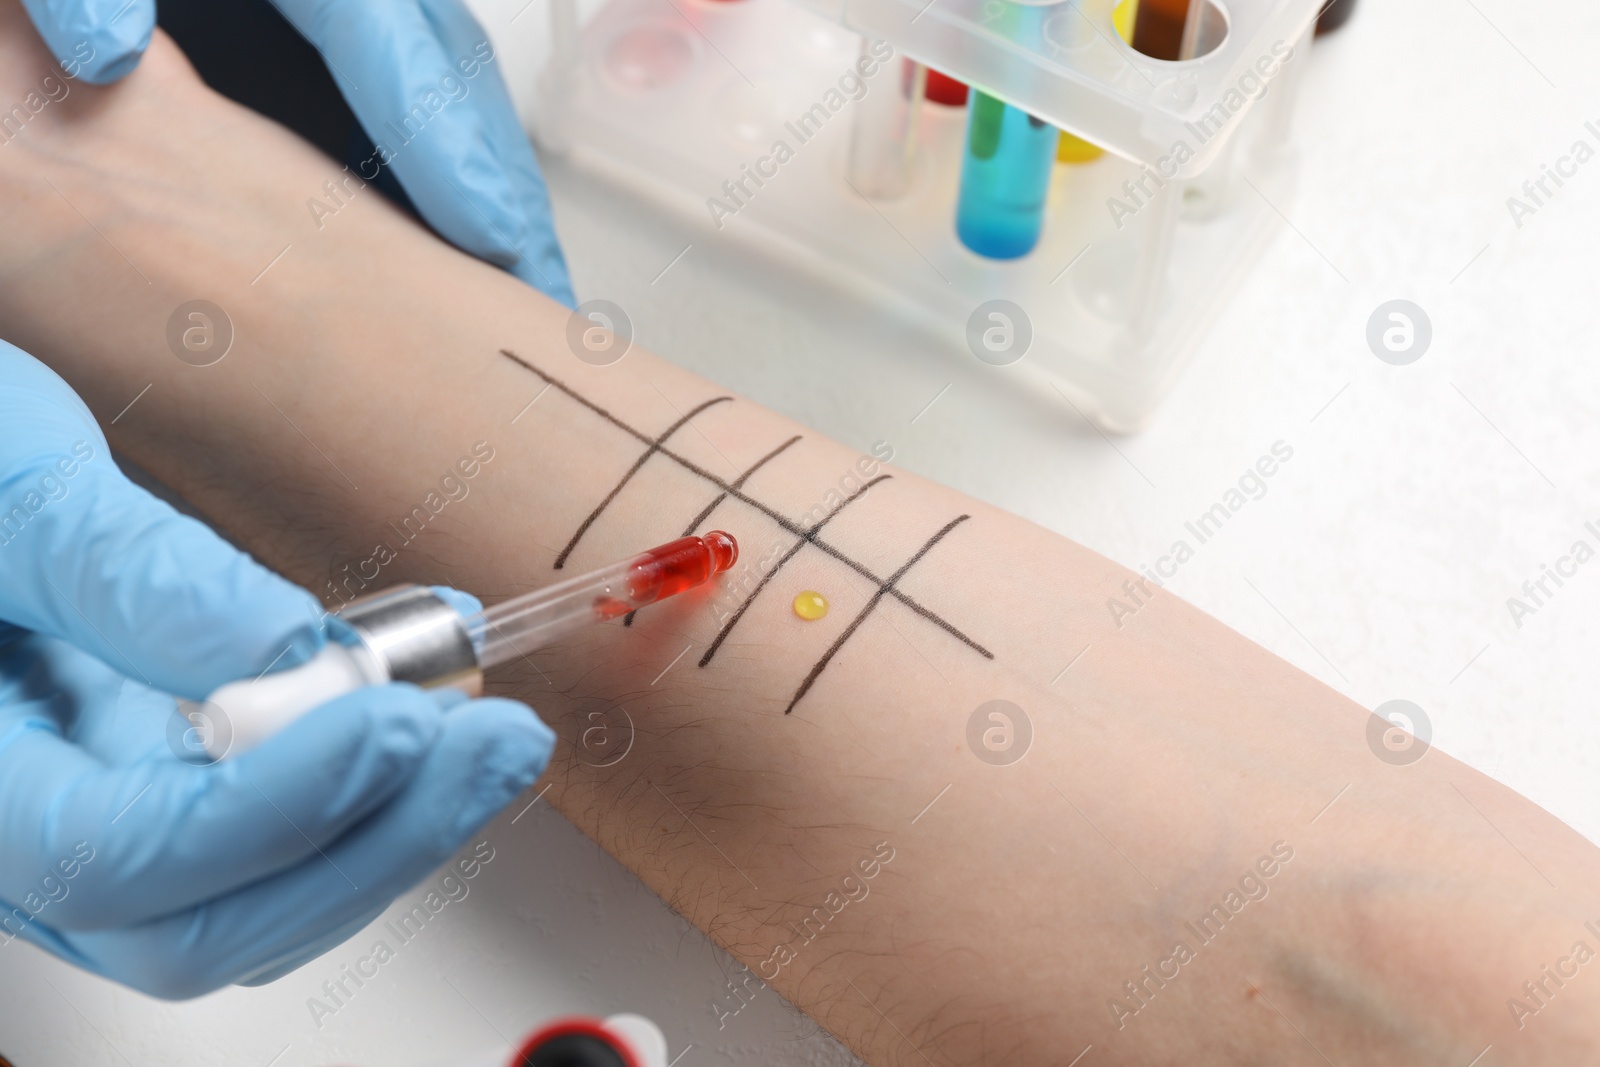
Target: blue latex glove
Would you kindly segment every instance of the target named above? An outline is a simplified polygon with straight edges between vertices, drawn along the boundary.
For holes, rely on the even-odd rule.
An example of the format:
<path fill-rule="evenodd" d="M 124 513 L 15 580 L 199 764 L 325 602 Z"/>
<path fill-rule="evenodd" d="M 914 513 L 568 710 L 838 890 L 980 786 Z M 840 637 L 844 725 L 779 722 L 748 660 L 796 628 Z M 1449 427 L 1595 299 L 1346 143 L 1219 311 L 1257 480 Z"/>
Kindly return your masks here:
<path fill-rule="evenodd" d="M 259 983 L 280 975 L 356 933 L 397 895 L 424 878 L 544 770 L 554 736 L 524 705 L 501 699 L 439 699 L 407 684 L 368 688 L 327 703 L 236 759 L 209 765 L 186 762 L 173 696 L 201 699 L 219 684 L 305 661 L 324 642 L 319 602 L 123 477 L 87 407 L 54 372 L 0 341 L 0 945 L 18 935 L 82 967 L 160 997 L 189 997 L 231 982 Z"/>
<path fill-rule="evenodd" d="M 576 301 L 555 232 L 547 191 L 530 144 L 518 120 L 500 73 L 486 34 L 459 0 L 272 0 L 276 7 L 322 55 L 343 95 L 370 138 L 394 153 L 387 161 L 421 215 L 440 235 L 466 252 L 501 267 L 571 308 Z M 156 22 L 156 0 L 23 0 L 37 28 L 67 72 L 97 85 L 112 82 L 134 69 L 148 44 Z"/>

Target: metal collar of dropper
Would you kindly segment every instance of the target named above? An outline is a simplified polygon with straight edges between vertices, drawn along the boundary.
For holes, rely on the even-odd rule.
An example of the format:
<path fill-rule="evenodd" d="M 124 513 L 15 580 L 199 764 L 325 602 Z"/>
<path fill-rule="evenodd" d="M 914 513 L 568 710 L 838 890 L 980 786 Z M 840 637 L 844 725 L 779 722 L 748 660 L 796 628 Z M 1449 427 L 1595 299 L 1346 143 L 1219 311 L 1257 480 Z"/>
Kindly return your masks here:
<path fill-rule="evenodd" d="M 428 689 L 449 687 L 476 697 L 482 690 L 482 673 L 466 623 L 459 613 L 428 587 L 407 583 L 356 599 L 335 613 L 347 625 L 392 681 L 407 682 Z"/>

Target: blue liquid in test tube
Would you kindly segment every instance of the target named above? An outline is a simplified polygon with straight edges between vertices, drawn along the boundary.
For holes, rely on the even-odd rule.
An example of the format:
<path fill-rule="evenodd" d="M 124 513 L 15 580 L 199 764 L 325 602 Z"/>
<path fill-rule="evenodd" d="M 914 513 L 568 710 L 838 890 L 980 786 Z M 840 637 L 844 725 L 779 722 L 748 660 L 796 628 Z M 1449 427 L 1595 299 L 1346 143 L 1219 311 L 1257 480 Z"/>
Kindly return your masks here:
<path fill-rule="evenodd" d="M 1057 128 L 973 88 L 956 220 L 957 236 L 972 252 L 995 259 L 1014 259 L 1029 253 L 1038 242 L 1059 135 Z"/>

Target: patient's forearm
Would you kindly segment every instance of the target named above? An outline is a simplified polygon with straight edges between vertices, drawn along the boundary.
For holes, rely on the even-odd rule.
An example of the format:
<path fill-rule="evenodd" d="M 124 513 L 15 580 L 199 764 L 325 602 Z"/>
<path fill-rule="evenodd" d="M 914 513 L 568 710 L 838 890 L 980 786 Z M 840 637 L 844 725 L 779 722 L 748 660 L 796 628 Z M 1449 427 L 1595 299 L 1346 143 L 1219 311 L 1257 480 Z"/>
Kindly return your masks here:
<path fill-rule="evenodd" d="M 305 205 L 340 168 L 280 131 L 203 93 L 160 51 L 118 92 L 80 95 L 0 154 L 0 334 L 47 359 L 85 396 L 119 448 L 183 493 L 262 558 L 334 603 L 354 592 L 405 580 L 448 582 L 496 600 L 697 529 L 727 528 L 743 547 L 723 604 L 696 593 L 532 656 L 494 681 L 532 703 L 563 737 L 546 798 L 777 989 L 874 1063 L 1023 1064 L 1110 1063 L 1466 1063 L 1492 1042 L 1491 1062 L 1571 1062 L 1595 1052 L 1600 980 L 1586 968 L 1534 1000 L 1521 988 L 1582 941 L 1600 950 L 1596 851 L 1550 816 L 1436 751 L 1406 768 L 1382 763 L 1368 747 L 1366 712 L 1166 593 L 1073 543 L 815 435 L 638 349 L 607 368 L 585 364 L 567 346 L 567 313 L 511 278 L 445 248 L 365 190 L 318 226 Z M 176 360 L 165 339 L 168 314 L 195 297 L 223 306 L 237 333 L 227 358 L 204 369 Z M 1024 759 L 1005 765 L 968 726 L 980 706 L 1002 699 L 1023 710 L 1033 735 Z M 789 606 L 801 590 L 822 591 L 833 607 L 822 621 L 803 622 Z M 1140 606 L 1119 628 L 1104 606 L 1112 595 Z M 615 748 L 619 706 L 637 732 L 624 756 Z M 1508 997 L 1539 1009 L 1516 1025 Z"/>

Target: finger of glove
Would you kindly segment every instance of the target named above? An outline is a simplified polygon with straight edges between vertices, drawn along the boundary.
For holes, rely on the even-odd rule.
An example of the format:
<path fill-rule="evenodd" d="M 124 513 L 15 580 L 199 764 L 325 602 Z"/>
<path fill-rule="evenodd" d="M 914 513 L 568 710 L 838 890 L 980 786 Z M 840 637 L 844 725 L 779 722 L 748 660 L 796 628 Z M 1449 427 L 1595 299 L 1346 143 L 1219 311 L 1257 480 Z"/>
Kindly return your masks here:
<path fill-rule="evenodd" d="M 387 902 L 371 909 L 323 937 L 254 973 L 236 978 L 234 984 L 255 987 L 269 984 L 316 959 L 349 939 L 371 924 L 387 910 L 391 902 Z"/>
<path fill-rule="evenodd" d="M 179 912 L 329 853 L 341 837 L 407 787 L 442 730 L 446 714 L 439 702 L 415 687 L 399 684 L 359 690 L 317 708 L 237 759 L 199 767 L 168 758 L 107 770 L 48 730 L 35 730 L 0 753 L 0 854 L 8 858 L 0 878 L 0 897 L 17 898 L 65 859 L 93 855 L 53 913 L 52 924 L 65 930 L 124 926 Z"/>
<path fill-rule="evenodd" d="M 158 997 L 191 997 L 234 981 L 264 974 L 360 920 L 419 882 L 542 772 L 555 737 L 525 706 L 507 700 L 487 699 L 462 704 L 447 715 L 443 733 L 403 792 L 335 845 L 295 867 L 186 912 L 128 928 L 62 934 L 66 947 L 102 974 Z"/>
<path fill-rule="evenodd" d="M 321 607 L 312 595 L 267 570 L 205 527 L 129 481 L 113 463 L 107 443 L 85 405 L 55 373 L 14 347 L 0 344 L 0 473 L 0 619 L 75 644 L 126 674 L 164 691 L 198 700 L 223 683 L 302 662 L 322 646 Z"/>
<path fill-rule="evenodd" d="M 156 21 L 156 0 L 23 0 L 24 5 L 45 43 L 66 74 L 94 84 L 107 84 L 123 77 L 136 66 L 149 44 Z"/>
<path fill-rule="evenodd" d="M 297 0 L 284 4 L 284 12 L 325 56 L 349 105 L 425 220 L 444 238 L 468 253 L 510 271 L 570 307 L 573 303 L 570 281 L 554 229 L 547 192 L 528 139 L 517 120 L 486 35 L 460 3 L 418 5 L 415 1 L 375 3 L 370 0 Z"/>
<path fill-rule="evenodd" d="M 11 731 L 33 720 L 43 720 L 94 761 L 105 766 L 123 766 L 172 755 L 171 739 L 166 735 L 177 705 L 171 696 L 131 680 L 96 657 L 58 639 L 19 630 L 19 639 L 0 646 L 0 753 L 5 749 Z"/>

